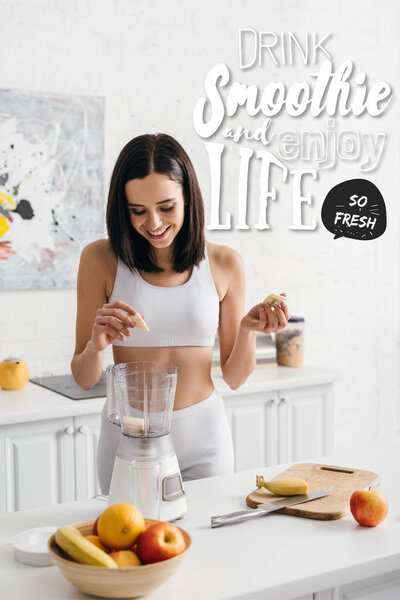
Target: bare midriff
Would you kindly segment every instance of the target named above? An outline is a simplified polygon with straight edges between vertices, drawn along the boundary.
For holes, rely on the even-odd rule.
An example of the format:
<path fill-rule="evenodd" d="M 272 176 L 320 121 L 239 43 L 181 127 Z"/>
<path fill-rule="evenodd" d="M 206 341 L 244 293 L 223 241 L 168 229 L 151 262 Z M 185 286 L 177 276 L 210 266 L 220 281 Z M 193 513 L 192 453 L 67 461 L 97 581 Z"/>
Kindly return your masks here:
<path fill-rule="evenodd" d="M 214 386 L 211 377 L 211 370 L 213 347 L 187 346 L 165 347 L 131 347 L 113 346 L 114 363 L 145 361 L 151 361 L 172 362 L 178 366 L 178 375 L 174 406 L 174 410 L 182 409 L 200 402 L 208 397 L 213 392 Z"/>

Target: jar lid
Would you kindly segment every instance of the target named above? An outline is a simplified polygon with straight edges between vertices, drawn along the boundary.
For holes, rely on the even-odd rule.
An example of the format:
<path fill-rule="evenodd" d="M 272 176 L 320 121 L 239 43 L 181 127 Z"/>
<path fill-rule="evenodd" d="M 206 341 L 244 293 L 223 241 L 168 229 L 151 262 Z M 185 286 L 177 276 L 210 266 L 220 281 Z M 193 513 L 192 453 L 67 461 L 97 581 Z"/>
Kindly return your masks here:
<path fill-rule="evenodd" d="M 302 317 L 299 317 L 293 316 L 289 318 L 288 323 L 304 322 L 306 320 Z"/>

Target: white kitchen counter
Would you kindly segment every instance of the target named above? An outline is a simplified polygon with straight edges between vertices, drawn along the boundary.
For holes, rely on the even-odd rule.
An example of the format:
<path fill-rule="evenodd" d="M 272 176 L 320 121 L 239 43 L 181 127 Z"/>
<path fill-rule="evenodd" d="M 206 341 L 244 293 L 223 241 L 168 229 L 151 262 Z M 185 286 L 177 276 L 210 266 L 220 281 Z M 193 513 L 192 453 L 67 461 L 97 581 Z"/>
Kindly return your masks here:
<path fill-rule="evenodd" d="M 335 521 L 319 521 L 278 514 L 274 514 L 238 524 L 210 529 L 210 517 L 244 508 L 246 495 L 254 489 L 255 476 L 258 472 L 268 479 L 284 470 L 288 465 L 264 468 L 185 483 L 189 511 L 178 523 L 192 535 L 192 546 L 179 570 L 171 580 L 147 597 L 153 600 L 208 600 L 234 598 L 271 599 L 275 600 L 292 598 L 394 571 L 400 567 L 400 481 L 393 468 L 400 462 L 400 445 L 389 448 L 382 447 L 360 448 L 350 456 L 338 455 L 316 459 L 312 461 L 353 468 L 361 468 L 377 472 L 381 478 L 380 489 L 387 495 L 389 502 L 389 513 L 385 521 L 375 528 L 360 527 L 350 515 Z M 15 562 L 9 541 L 19 531 L 37 526 L 68 524 L 96 517 L 106 505 L 103 501 L 95 499 L 9 514 L 0 516 L 0 599 L 65 599 L 89 598 L 70 585 L 55 567 L 30 567 Z"/>
<path fill-rule="evenodd" d="M 299 387 L 331 384 L 341 379 L 341 375 L 337 372 L 328 369 L 309 366 L 295 368 L 279 366 L 270 366 L 272 367 L 255 368 L 253 372 L 242 386 L 237 390 L 232 390 L 222 378 L 222 374 L 218 372 L 213 373 L 212 375 L 215 386 L 225 397 L 242 393 L 246 394 L 275 390 L 277 389 L 286 390 Z"/>
<path fill-rule="evenodd" d="M 73 416 L 100 413 L 102 409 L 105 399 L 104 397 L 80 400 L 73 400 L 35 384 L 28 382 L 24 390 L 16 391 L 5 391 L 0 389 L 0 425 L 3 425 L 69 416 Z M 308 385 L 315 385 L 332 383 L 340 378 L 334 371 L 313 367 L 292 368 L 278 367 L 256 368 L 239 391 L 231 390 L 223 380 L 220 372 L 216 371 L 212 374 L 215 386 L 225 397 L 240 393 L 246 394 L 278 389 L 285 389 Z"/>
<path fill-rule="evenodd" d="M 72 400 L 62 395 L 35 384 L 28 382 L 26 386 L 23 390 L 15 391 L 0 391 L 0 425 L 4 425 L 24 422 L 39 421 L 61 417 L 82 415 L 87 414 L 100 413 L 104 404 L 105 398 L 99 398 L 80 400 Z"/>

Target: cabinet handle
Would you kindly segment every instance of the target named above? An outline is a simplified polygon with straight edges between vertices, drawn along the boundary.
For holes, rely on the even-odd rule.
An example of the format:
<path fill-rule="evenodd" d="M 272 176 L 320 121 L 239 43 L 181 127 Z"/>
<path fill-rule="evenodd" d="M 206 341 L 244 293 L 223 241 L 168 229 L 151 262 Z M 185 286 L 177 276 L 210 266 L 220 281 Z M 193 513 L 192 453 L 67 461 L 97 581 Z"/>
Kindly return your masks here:
<path fill-rule="evenodd" d="M 64 431 L 66 435 L 70 435 L 69 436 L 73 435 L 75 430 L 74 431 L 74 427 L 70 425 L 71 426 L 67 426 Z"/>
<path fill-rule="evenodd" d="M 287 405 L 288 401 L 286 397 L 282 397 L 279 401 L 280 403 L 284 404 L 286 403 Z"/>
<path fill-rule="evenodd" d="M 275 397 L 273 398 L 272 398 L 268 401 L 272 404 L 273 404 L 277 405 L 279 402 L 279 400 Z"/>
<path fill-rule="evenodd" d="M 84 425 L 81 425 L 78 430 L 80 434 L 87 435 L 89 432 L 90 431 L 88 426 Z"/>

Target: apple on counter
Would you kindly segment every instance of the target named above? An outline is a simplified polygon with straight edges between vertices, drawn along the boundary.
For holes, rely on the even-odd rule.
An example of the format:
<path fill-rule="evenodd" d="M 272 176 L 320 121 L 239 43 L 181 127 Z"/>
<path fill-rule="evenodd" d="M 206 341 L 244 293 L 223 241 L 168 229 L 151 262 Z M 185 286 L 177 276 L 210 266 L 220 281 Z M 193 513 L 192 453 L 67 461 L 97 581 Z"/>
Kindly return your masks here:
<path fill-rule="evenodd" d="M 370 490 L 355 490 L 351 496 L 350 501 L 350 509 L 353 516 L 360 525 L 374 527 L 383 521 L 387 515 L 388 511 L 388 500 L 382 491 L 368 489 Z"/>
<path fill-rule="evenodd" d="M 141 533 L 137 543 L 137 552 L 142 563 L 146 564 L 165 560 L 181 554 L 186 548 L 185 540 L 180 530 L 174 525 L 168 522 L 158 522 L 150 526 Z"/>

